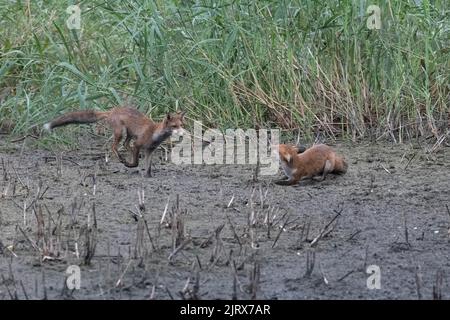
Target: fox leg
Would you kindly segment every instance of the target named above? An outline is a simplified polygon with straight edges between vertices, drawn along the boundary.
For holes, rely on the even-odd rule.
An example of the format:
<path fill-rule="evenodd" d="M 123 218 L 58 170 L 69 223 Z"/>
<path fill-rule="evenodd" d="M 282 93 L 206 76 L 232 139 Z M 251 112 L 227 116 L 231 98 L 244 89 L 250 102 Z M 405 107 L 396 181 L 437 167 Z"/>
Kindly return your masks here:
<path fill-rule="evenodd" d="M 131 163 L 126 161 L 123 162 L 125 166 L 130 168 L 137 167 L 139 162 L 139 156 L 140 148 L 141 148 L 139 145 L 135 144 L 132 149 L 132 159 Z"/>
<path fill-rule="evenodd" d="M 330 160 L 326 160 L 322 175 L 318 180 L 319 181 L 323 181 L 328 173 L 332 172 L 333 171 L 332 168 L 332 164 Z"/>
<path fill-rule="evenodd" d="M 146 149 L 145 152 L 146 171 L 145 177 L 152 177 L 151 169 L 152 163 L 152 150 Z"/>
<path fill-rule="evenodd" d="M 119 160 L 119 161 L 123 163 L 125 161 L 122 155 L 120 155 L 117 149 L 118 146 L 122 138 L 122 130 L 114 130 L 114 140 L 112 146 L 112 152 L 116 155 Z"/>
<path fill-rule="evenodd" d="M 284 185 L 288 186 L 297 184 L 298 182 L 298 180 L 296 179 L 288 179 L 286 180 L 279 180 L 274 182 L 275 184 L 280 185 Z"/>
<path fill-rule="evenodd" d="M 125 140 L 123 144 L 123 145 L 126 149 L 127 151 L 131 152 L 131 148 L 130 145 L 131 139 L 132 139 L 130 135 L 127 135 Z"/>

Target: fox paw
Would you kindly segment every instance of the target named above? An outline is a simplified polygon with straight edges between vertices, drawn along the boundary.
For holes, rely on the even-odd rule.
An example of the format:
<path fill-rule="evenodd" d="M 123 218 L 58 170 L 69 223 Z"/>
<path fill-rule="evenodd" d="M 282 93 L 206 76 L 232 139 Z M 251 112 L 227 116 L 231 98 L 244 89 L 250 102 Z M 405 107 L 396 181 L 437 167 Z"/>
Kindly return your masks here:
<path fill-rule="evenodd" d="M 131 164 L 125 161 L 123 163 L 126 167 L 131 168 L 137 167 L 139 165 L 135 164 L 132 164 L 131 162 Z"/>
<path fill-rule="evenodd" d="M 297 184 L 294 181 L 290 180 L 278 180 L 274 181 L 275 184 L 280 185 L 289 186 L 287 185 L 292 185 Z"/>

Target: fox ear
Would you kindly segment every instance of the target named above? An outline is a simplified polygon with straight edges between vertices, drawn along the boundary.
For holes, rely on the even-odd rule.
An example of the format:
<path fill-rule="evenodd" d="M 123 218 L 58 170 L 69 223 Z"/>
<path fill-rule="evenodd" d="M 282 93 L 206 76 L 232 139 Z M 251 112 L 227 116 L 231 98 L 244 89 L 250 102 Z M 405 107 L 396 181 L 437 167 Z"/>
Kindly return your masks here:
<path fill-rule="evenodd" d="M 186 113 L 186 112 L 187 111 L 183 110 L 180 115 L 181 115 L 182 120 L 183 119 Z"/>

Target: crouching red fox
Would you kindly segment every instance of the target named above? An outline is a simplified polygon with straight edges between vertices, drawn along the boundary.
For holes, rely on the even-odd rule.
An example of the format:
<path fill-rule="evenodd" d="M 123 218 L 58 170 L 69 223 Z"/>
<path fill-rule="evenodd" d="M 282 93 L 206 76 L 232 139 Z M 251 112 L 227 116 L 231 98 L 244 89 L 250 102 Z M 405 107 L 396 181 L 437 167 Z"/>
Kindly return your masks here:
<path fill-rule="evenodd" d="M 305 150 L 304 148 L 291 145 L 281 144 L 279 146 L 278 152 L 281 165 L 288 179 L 274 182 L 279 185 L 295 185 L 303 178 L 311 178 L 320 175 L 322 181 L 326 176 L 329 173 L 343 174 L 347 171 L 348 165 L 343 157 L 335 153 L 331 147 L 323 144 L 319 144 Z"/>

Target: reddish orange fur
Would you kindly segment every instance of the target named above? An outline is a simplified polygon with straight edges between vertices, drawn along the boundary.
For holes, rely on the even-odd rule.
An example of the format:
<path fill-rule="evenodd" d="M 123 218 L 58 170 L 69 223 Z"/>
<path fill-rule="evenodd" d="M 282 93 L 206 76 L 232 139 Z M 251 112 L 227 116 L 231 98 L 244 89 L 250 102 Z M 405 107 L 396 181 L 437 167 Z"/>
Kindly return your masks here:
<path fill-rule="evenodd" d="M 67 113 L 53 120 L 44 126 L 50 130 L 57 127 L 75 123 L 91 123 L 103 120 L 110 126 L 113 131 L 114 138 L 112 146 L 112 151 L 125 166 L 130 167 L 137 167 L 139 162 L 139 153 L 142 148 L 145 152 L 147 165 L 147 176 L 151 176 L 151 154 L 161 143 L 171 135 L 174 130 L 183 130 L 182 127 L 184 120 L 184 113 L 168 114 L 162 122 L 155 122 L 140 112 L 136 109 L 127 107 L 119 107 L 108 111 L 102 112 L 90 110 L 73 112 Z M 124 146 L 131 151 L 132 157 L 131 162 L 126 161 L 117 149 L 125 131 L 126 136 Z M 133 147 L 129 147 L 132 139 L 134 139 Z"/>
<path fill-rule="evenodd" d="M 345 173 L 348 166 L 344 158 L 336 154 L 331 147 L 323 144 L 316 145 L 308 149 L 301 153 L 298 153 L 298 148 L 291 145 L 281 144 L 279 147 L 279 157 L 283 168 L 289 179 L 275 182 L 281 185 L 293 185 L 298 183 L 303 178 L 312 178 L 315 176 L 322 175 L 322 181 L 328 173 Z"/>

